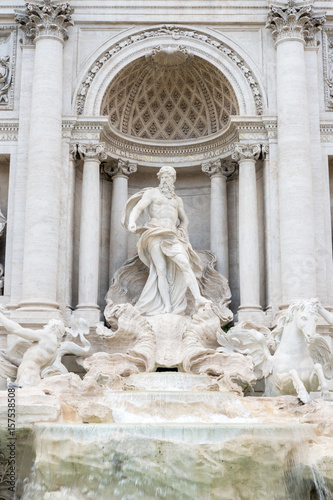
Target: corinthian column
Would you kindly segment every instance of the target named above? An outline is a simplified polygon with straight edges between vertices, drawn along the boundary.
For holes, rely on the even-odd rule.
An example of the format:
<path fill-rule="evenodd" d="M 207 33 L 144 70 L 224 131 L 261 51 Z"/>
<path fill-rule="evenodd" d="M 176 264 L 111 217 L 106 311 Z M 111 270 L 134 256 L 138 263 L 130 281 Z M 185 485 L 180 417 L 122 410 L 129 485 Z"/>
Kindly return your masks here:
<path fill-rule="evenodd" d="M 272 29 L 277 53 L 277 104 L 278 126 L 279 184 L 282 291 L 282 305 L 286 305 L 295 300 L 316 296 L 316 277 L 314 231 L 314 200 L 311 165 L 310 142 L 310 135 L 306 69 L 304 51 L 305 40 L 312 29 L 323 23 L 324 19 L 314 17 L 311 6 L 296 6 L 295 2 L 289 1 L 285 8 L 271 6 L 267 26 Z"/>
<path fill-rule="evenodd" d="M 227 202 L 227 177 L 234 173 L 235 169 L 235 163 L 225 160 L 216 160 L 202 165 L 202 171 L 210 177 L 211 181 L 211 196 L 210 219 L 210 248 L 217 258 L 216 268 L 219 273 L 228 278 L 229 272 L 228 243 L 228 225 Z"/>
<path fill-rule="evenodd" d="M 124 263 L 128 257 L 128 232 L 121 224 L 122 213 L 128 198 L 128 179 L 129 175 L 137 171 L 137 164 L 127 161 L 119 160 L 117 167 L 110 172 L 113 180 L 112 192 L 111 213 L 110 247 L 109 277 L 110 283 L 115 273 Z"/>
<path fill-rule="evenodd" d="M 84 159 L 82 189 L 80 233 L 79 262 L 79 287 L 77 312 L 78 316 L 83 317 L 92 325 L 99 321 L 98 293 L 99 275 L 100 222 L 100 162 L 107 157 L 104 151 L 104 143 L 98 144 L 79 144 L 78 149 L 79 154 Z"/>
<path fill-rule="evenodd" d="M 63 57 L 63 49 L 64 41 L 67 37 L 66 29 L 71 23 L 71 15 L 74 9 L 67 3 L 58 4 L 50 0 L 36 3 L 26 3 L 26 12 L 16 18 L 26 32 L 26 36 L 35 43 L 34 75 L 33 77 L 29 142 L 28 151 L 28 167 L 27 182 L 22 297 L 20 305 L 22 318 L 39 320 L 43 322 L 51 317 L 60 316 L 57 299 L 57 285 L 59 229 L 60 183 L 61 161 Z"/>
<path fill-rule="evenodd" d="M 233 159 L 239 162 L 239 262 L 240 284 L 240 305 L 238 315 L 238 320 L 259 320 L 262 314 L 260 303 L 259 247 L 259 237 L 256 180 L 256 161 L 260 154 L 261 149 L 260 145 L 244 145 L 240 144 L 235 147 Z"/>

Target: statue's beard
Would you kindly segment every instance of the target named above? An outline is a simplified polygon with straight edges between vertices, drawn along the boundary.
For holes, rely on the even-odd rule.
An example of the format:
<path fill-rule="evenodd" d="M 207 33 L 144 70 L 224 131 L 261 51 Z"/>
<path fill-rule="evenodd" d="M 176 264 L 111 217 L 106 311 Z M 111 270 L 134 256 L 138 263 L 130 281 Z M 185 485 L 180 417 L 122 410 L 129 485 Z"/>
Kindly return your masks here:
<path fill-rule="evenodd" d="M 160 182 L 159 188 L 163 195 L 164 194 L 168 199 L 172 198 L 176 196 L 175 194 L 174 183 L 172 178 L 168 179 L 162 180 Z"/>

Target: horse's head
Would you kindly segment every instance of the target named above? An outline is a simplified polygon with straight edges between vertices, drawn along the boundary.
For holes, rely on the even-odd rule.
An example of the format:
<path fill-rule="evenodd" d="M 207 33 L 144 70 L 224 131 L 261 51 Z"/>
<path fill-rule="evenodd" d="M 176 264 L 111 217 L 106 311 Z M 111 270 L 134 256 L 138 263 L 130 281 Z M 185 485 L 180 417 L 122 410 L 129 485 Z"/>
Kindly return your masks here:
<path fill-rule="evenodd" d="M 293 322 L 303 334 L 307 343 L 314 339 L 316 332 L 316 324 L 318 313 L 318 299 L 310 299 L 308 300 L 302 300 L 292 303 L 284 314 L 280 318 L 276 328 L 273 333 L 276 335 L 281 335 L 286 324 Z"/>

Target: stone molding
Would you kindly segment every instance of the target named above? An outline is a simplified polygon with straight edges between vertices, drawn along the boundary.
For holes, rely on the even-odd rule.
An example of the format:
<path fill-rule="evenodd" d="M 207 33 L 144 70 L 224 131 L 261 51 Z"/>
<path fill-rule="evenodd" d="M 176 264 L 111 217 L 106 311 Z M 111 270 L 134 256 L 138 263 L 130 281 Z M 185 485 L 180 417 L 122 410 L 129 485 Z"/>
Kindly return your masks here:
<path fill-rule="evenodd" d="M 64 120 L 62 126 L 62 138 L 69 138 L 72 142 L 93 143 L 99 142 L 101 138 L 101 132 L 105 125 L 106 121 L 101 120 L 93 121 L 78 121 L 74 118 Z"/>
<path fill-rule="evenodd" d="M 237 163 L 230 159 L 226 159 L 222 160 L 220 159 L 218 160 L 212 161 L 205 163 L 201 164 L 201 168 L 202 172 L 209 176 L 211 178 L 215 176 L 223 176 L 227 178 L 232 176 L 236 172 Z"/>
<path fill-rule="evenodd" d="M 315 34 L 319 31 L 326 20 L 325 14 L 317 17 L 313 14 L 312 5 L 301 6 L 297 6 L 295 0 L 289 0 L 286 7 L 281 7 L 276 5 L 272 5 L 268 16 L 266 27 L 271 29 L 273 37 L 277 43 L 283 40 L 292 39 L 299 39 L 305 42 L 311 42 L 314 38 Z"/>
<path fill-rule="evenodd" d="M 256 161 L 259 157 L 261 153 L 261 144 L 237 144 L 236 143 L 234 152 L 232 155 L 232 159 L 239 162 L 246 160 L 252 160 Z"/>
<path fill-rule="evenodd" d="M 0 123 L 0 143 L 3 142 L 17 142 L 18 138 L 18 132 L 19 128 L 18 123 Z"/>
<path fill-rule="evenodd" d="M 321 141 L 322 143 L 333 144 L 333 123 L 328 123 L 324 124 L 321 124 L 320 127 L 320 135 Z"/>
<path fill-rule="evenodd" d="M 96 144 L 78 144 L 77 147 L 77 151 L 80 156 L 83 160 L 95 160 L 100 162 L 105 160 L 107 159 L 107 155 L 105 152 L 105 144 L 103 143 L 100 143 Z"/>
<path fill-rule="evenodd" d="M 15 19 L 25 33 L 27 42 L 33 42 L 39 37 L 54 37 L 63 41 L 68 38 L 67 31 L 67 27 L 73 25 L 71 17 L 74 12 L 74 8 L 70 6 L 69 2 L 60 4 L 54 0 L 43 0 L 38 3 L 33 3 L 27 2 L 25 5 L 26 9 L 25 12 L 20 12 L 15 15 Z"/>
<path fill-rule="evenodd" d="M 262 115 L 263 111 L 263 100 L 259 85 L 250 69 L 246 63 L 235 51 L 230 49 L 227 45 L 216 38 L 208 35 L 199 31 L 188 28 L 171 25 L 164 25 L 157 28 L 147 29 L 129 37 L 124 39 L 103 53 L 98 60 L 93 63 L 85 77 L 82 83 L 77 97 L 76 110 L 78 115 L 83 115 L 86 97 L 92 82 L 100 70 L 114 55 L 122 50 L 126 47 L 146 39 L 163 36 L 170 36 L 173 40 L 177 40 L 183 37 L 198 40 L 215 48 L 222 52 L 241 70 L 247 82 L 251 89 L 258 115 Z"/>
<path fill-rule="evenodd" d="M 168 164 L 183 166 L 190 164 L 196 165 L 207 162 L 230 157 L 234 151 L 235 145 L 241 141 L 248 144 L 257 143 L 264 144 L 270 139 L 277 137 L 277 123 L 274 117 L 247 119 L 232 116 L 229 128 L 220 135 L 204 142 L 195 141 L 191 144 L 181 144 L 166 146 L 157 144 L 149 144 L 134 142 L 128 138 L 114 135 L 107 126 L 107 117 L 101 117 L 87 120 L 83 118 L 69 117 L 63 120 L 63 139 L 67 139 L 73 144 L 86 144 L 104 142 L 107 155 L 117 161 L 120 159 L 149 166 Z"/>

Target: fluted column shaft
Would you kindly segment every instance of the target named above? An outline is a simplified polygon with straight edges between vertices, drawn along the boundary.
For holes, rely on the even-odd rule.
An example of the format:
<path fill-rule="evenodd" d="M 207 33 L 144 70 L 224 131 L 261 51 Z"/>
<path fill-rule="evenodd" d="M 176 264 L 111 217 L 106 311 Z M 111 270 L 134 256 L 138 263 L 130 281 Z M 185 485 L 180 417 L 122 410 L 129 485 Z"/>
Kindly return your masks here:
<path fill-rule="evenodd" d="M 78 148 L 79 153 L 84 160 L 83 173 L 81 207 L 80 234 L 79 257 L 79 284 L 77 313 L 80 317 L 84 317 L 90 324 L 96 323 L 99 319 L 98 295 L 99 275 L 100 224 L 100 162 L 106 158 L 104 151 L 104 144 L 80 144 Z"/>
<path fill-rule="evenodd" d="M 116 168 L 111 172 L 113 184 L 112 189 L 111 214 L 110 241 L 109 279 L 110 284 L 115 273 L 124 263 L 128 257 L 128 231 L 122 226 L 121 221 L 123 211 L 128 198 L 128 178 L 130 174 L 136 172 L 137 168 L 136 164 L 131 163 L 119 160 Z"/>
<path fill-rule="evenodd" d="M 20 92 L 19 127 L 17 153 L 17 162 L 15 176 L 15 205 L 13 227 L 13 240 L 12 261 L 11 286 L 11 292 L 10 303 L 6 306 L 10 309 L 16 309 L 22 297 L 23 262 L 24 248 L 24 235 L 26 208 L 26 203 L 27 171 L 30 122 L 31 96 L 33 79 L 34 49 L 33 45 L 21 45 L 22 53 L 21 76 Z"/>
<path fill-rule="evenodd" d="M 277 63 L 277 103 L 278 125 L 279 183 L 280 215 L 282 294 L 282 305 L 288 305 L 291 301 L 316 296 L 316 277 L 314 231 L 314 201 L 310 147 L 310 135 L 306 68 L 304 51 L 305 39 L 310 29 L 322 22 L 313 16 L 311 6 L 296 7 L 293 2 L 288 2 L 286 9 L 271 7 L 268 23 L 276 39 Z"/>
<path fill-rule="evenodd" d="M 256 160 L 260 153 L 260 145 L 237 145 L 233 156 L 239 163 L 239 262 L 240 284 L 240 298 L 239 319 L 253 319 L 253 314 L 261 312 L 260 299 L 260 279 L 259 256 L 259 236 L 256 179 Z"/>
<path fill-rule="evenodd" d="M 27 14 L 23 23 L 21 15 L 17 21 L 24 25 L 26 30 L 33 29 L 27 36 L 34 37 L 35 45 L 34 75 L 32 88 L 31 117 L 28 156 L 28 168 L 26 198 L 26 217 L 24 247 L 22 299 L 20 306 L 39 313 L 40 318 L 45 320 L 55 315 L 58 308 L 57 296 L 60 190 L 62 119 L 63 44 L 73 9 L 67 4 L 60 5 L 55 4 L 47 5 L 43 2 L 39 4 L 27 4 Z"/>
<path fill-rule="evenodd" d="M 211 182 L 210 225 L 210 248 L 217 258 L 216 268 L 219 273 L 228 278 L 229 274 L 229 260 L 228 237 L 228 223 L 227 200 L 227 176 L 232 174 L 236 167 L 230 162 L 218 160 L 216 161 L 207 163 L 202 165 L 202 171 L 210 176 Z"/>

